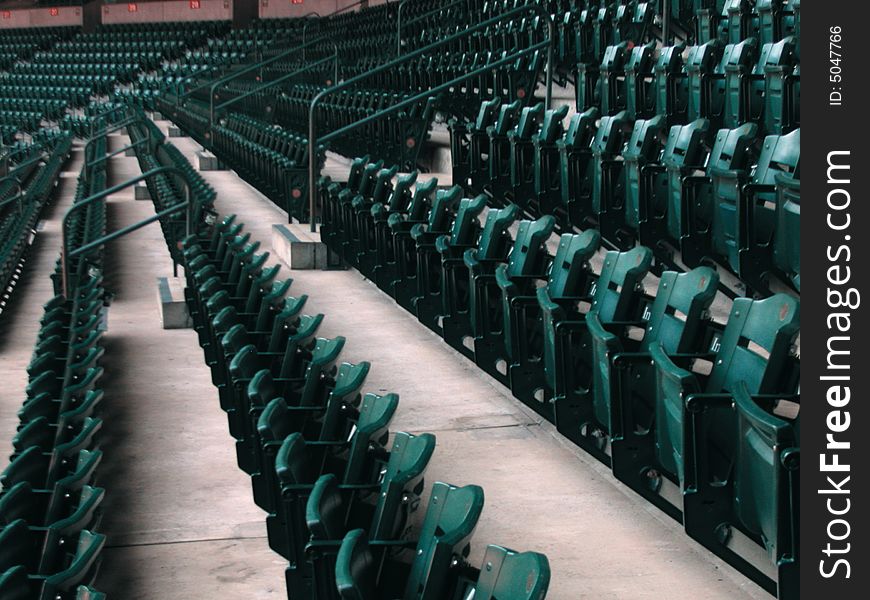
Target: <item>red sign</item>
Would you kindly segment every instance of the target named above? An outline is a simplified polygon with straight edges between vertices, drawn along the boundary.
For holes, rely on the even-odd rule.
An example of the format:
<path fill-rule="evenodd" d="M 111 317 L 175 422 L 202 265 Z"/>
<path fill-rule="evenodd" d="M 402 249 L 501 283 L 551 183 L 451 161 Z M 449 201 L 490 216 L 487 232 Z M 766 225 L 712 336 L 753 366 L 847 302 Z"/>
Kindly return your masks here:
<path fill-rule="evenodd" d="M 296 5 L 300 5 L 304 3 L 304 0 L 291 0 L 291 4 Z"/>
<path fill-rule="evenodd" d="M 11 11 L 3 11 L 2 16 L 3 19 L 11 19 Z"/>
<path fill-rule="evenodd" d="M 59 12 L 58 8 L 50 8 L 50 16 L 58 16 Z"/>
<path fill-rule="evenodd" d="M 130 12 L 136 12 L 138 11 L 138 7 L 136 3 L 128 3 L 127 8 L 129 13 Z"/>
<path fill-rule="evenodd" d="M 189 0 L 189 5 L 190 9 L 200 9 L 200 0 Z"/>

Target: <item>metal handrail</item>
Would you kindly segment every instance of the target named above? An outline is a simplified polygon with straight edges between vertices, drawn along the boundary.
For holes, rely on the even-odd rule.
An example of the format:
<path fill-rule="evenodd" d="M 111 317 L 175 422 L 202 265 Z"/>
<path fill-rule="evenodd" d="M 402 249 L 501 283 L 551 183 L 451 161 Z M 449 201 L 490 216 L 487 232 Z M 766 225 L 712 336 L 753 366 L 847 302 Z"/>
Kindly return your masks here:
<path fill-rule="evenodd" d="M 85 163 L 85 169 L 92 167 L 128 150 L 133 149 L 145 142 L 150 142 L 150 137 L 148 138 L 143 138 L 112 152 L 88 162 Z"/>
<path fill-rule="evenodd" d="M 334 82 L 338 82 L 339 72 L 339 57 L 337 44 L 334 44 L 334 55 L 309 64 L 297 70 L 273 80 L 222 103 L 216 106 L 212 103 L 210 108 L 209 125 L 210 131 L 214 126 L 214 111 L 222 109 L 237 102 L 242 99 L 284 82 L 289 79 L 330 61 L 334 61 Z"/>
<path fill-rule="evenodd" d="M 186 236 L 191 234 L 192 217 L 191 212 L 191 191 L 192 183 L 187 172 L 176 166 L 162 166 L 150 170 L 126 181 L 84 199 L 74 204 L 64 215 L 61 225 L 62 244 L 61 255 L 61 266 L 62 294 L 64 298 L 68 297 L 69 275 L 69 260 L 113 240 L 137 230 L 184 208 L 186 209 Z M 145 219 L 116 231 L 102 236 L 70 252 L 68 234 L 69 221 L 72 214 L 93 203 L 139 182 L 162 173 L 172 172 L 180 176 L 184 184 L 184 200 Z"/>
<path fill-rule="evenodd" d="M 290 53 L 292 53 L 309 46 L 317 44 L 325 40 L 325 37 L 321 37 L 282 53 L 272 58 L 237 72 L 226 78 L 217 81 L 212 84 L 209 95 L 210 115 L 214 114 L 215 89 L 220 85 L 258 68 L 274 62 Z"/>
<path fill-rule="evenodd" d="M 401 56 L 402 50 L 402 37 L 401 39 L 403 25 L 402 18 L 402 10 L 408 3 L 414 0 L 402 0 L 399 5 L 397 11 L 397 30 L 396 34 L 397 44 L 397 56 Z M 438 13 L 448 8 L 461 4 L 467 4 L 467 0 L 457 0 L 449 4 L 433 9 L 409 21 L 408 24 L 413 23 Z"/>
<path fill-rule="evenodd" d="M 120 122 L 105 128 L 95 135 L 87 139 L 84 148 L 83 154 L 86 160 L 87 154 L 90 145 L 102 137 L 140 121 L 144 121 L 144 116 L 136 114 Z M 126 147 L 100 159 L 96 159 L 90 163 L 86 163 L 82 173 L 83 178 L 87 180 L 89 176 L 89 171 L 87 167 L 97 163 L 101 160 L 116 155 L 121 151 L 125 151 L 128 147 Z M 145 140 L 148 142 L 149 148 L 152 144 L 152 135 L 150 127 L 146 127 L 146 136 Z M 129 147 L 134 147 L 138 145 L 141 141 Z"/>
<path fill-rule="evenodd" d="M 108 115 L 111 115 L 120 110 L 129 110 L 131 106 L 125 105 L 114 106 L 109 109 L 98 114 L 93 116 L 90 125 L 90 132 L 93 137 L 93 129 L 97 119 L 105 117 Z"/>
<path fill-rule="evenodd" d="M 14 174 L 18 171 L 30 165 L 47 159 L 50 156 L 46 153 L 40 153 L 40 155 L 32 158 L 24 162 L 16 164 L 14 168 L 10 170 L 0 179 L 0 183 L 8 179 L 12 178 L 17 180 L 18 178 Z"/>
<path fill-rule="evenodd" d="M 327 96 L 348 88 L 376 74 L 381 73 L 422 56 L 433 49 L 446 45 L 464 37 L 519 14 L 530 11 L 538 12 L 545 16 L 548 27 L 547 39 L 483 67 L 462 76 L 377 113 L 378 117 L 391 113 L 398 106 L 403 107 L 411 103 L 410 100 L 418 101 L 422 98 L 497 68 L 519 57 L 531 53 L 524 50 L 536 51 L 546 46 L 548 53 L 546 79 L 546 107 L 550 106 L 552 95 L 553 63 L 555 36 L 555 24 L 551 15 L 541 5 L 531 4 L 514 8 L 501 14 L 400 57 L 324 90 L 313 98 L 309 107 L 309 138 L 308 142 L 309 160 L 309 195 L 311 232 L 317 231 L 314 211 L 316 202 L 314 186 L 316 175 L 316 139 L 315 109 L 318 103 Z M 344 131 L 359 125 L 359 121 L 339 130 Z M 370 122 L 368 116 L 363 122 Z"/>
<path fill-rule="evenodd" d="M 11 203 L 17 200 L 19 205 L 18 208 L 20 213 L 23 208 L 23 201 L 26 194 L 24 189 L 20 180 L 14 177 L 14 184 L 17 188 L 17 191 L 15 195 L 0 202 L 0 209 Z"/>

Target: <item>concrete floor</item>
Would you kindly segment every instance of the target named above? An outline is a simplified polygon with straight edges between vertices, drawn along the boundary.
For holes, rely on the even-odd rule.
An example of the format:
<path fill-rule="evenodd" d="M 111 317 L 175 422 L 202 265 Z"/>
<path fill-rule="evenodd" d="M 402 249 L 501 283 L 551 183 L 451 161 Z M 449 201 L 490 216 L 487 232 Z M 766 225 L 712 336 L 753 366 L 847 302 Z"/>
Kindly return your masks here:
<path fill-rule="evenodd" d="M 600 599 L 709 599 L 770 598 L 763 591 L 689 539 L 680 527 L 614 480 L 608 470 L 566 442 L 500 385 L 452 349 L 355 271 L 293 271 L 292 295 L 309 294 L 308 311 L 327 315 L 319 335 L 347 337 L 343 361 L 370 360 L 373 366 L 364 390 L 399 393 L 402 400 L 391 429 L 435 433 L 439 442 L 427 474 L 427 482 L 478 483 L 486 490 L 486 506 L 474 538 L 471 561 L 478 564 L 487 543 L 547 553 L 553 573 L 549 596 L 553 600 Z M 235 465 L 234 448 L 193 331 L 160 329 L 155 278 L 171 275 L 171 265 L 158 227 L 148 227 L 107 247 L 106 276 L 115 298 L 110 309 L 106 348 L 102 485 L 107 488 L 103 529 L 110 537 L 97 586 L 112 597 L 131 599 L 244 599 L 285 597 L 282 560 L 268 550 L 262 513 L 252 502 L 249 480 Z M 22 326 L 0 346 L 0 375 L 4 382 L 0 413 L 0 440 L 10 438 L 23 389 L 22 373 L 31 351 L 48 272 L 57 254 L 57 240 L 43 235 L 18 298 L 28 302 L 14 317 Z M 217 209 L 222 213 L 237 213 L 253 236 L 269 249 L 272 224 L 285 222 L 286 216 L 230 171 L 203 173 L 218 192 Z M 109 206 L 110 227 L 121 227 L 153 213 L 152 203 L 132 200 L 132 191 L 112 196 Z M 119 156 L 111 161 L 112 182 L 139 173 L 136 160 Z M 198 146 L 188 138 L 171 139 L 194 163 Z M 62 212 L 50 213 L 48 232 Z M 112 147 L 126 143 L 126 137 L 116 137 Z"/>

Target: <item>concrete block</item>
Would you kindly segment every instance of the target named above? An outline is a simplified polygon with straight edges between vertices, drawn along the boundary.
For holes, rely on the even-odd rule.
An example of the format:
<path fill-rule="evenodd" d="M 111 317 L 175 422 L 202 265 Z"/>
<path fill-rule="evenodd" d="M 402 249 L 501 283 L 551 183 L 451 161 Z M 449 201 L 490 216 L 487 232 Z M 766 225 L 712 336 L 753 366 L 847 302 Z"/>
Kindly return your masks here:
<path fill-rule="evenodd" d="M 155 121 L 165 120 L 164 119 L 163 115 L 159 112 L 158 111 L 154 111 L 150 113 L 150 118 Z"/>
<path fill-rule="evenodd" d="M 187 306 L 184 300 L 184 282 L 179 278 L 157 277 L 158 302 L 160 309 L 162 329 L 183 329 L 192 327 L 192 321 L 189 315 Z"/>
<path fill-rule="evenodd" d="M 272 228 L 272 248 L 276 255 L 293 269 L 327 269 L 327 249 L 324 243 L 307 236 L 299 235 L 290 230 L 290 226 L 282 224 L 274 224 Z"/>
<path fill-rule="evenodd" d="M 144 184 L 137 184 L 134 188 L 134 200 L 151 200 L 150 193 L 146 185 Z"/>
<path fill-rule="evenodd" d="M 168 127 L 168 136 L 171 138 L 186 137 L 180 128 L 172 125 Z"/>
<path fill-rule="evenodd" d="M 198 151 L 197 154 L 199 165 L 199 171 L 219 171 L 226 170 L 226 167 L 220 162 L 218 158 L 209 152 L 205 151 Z"/>

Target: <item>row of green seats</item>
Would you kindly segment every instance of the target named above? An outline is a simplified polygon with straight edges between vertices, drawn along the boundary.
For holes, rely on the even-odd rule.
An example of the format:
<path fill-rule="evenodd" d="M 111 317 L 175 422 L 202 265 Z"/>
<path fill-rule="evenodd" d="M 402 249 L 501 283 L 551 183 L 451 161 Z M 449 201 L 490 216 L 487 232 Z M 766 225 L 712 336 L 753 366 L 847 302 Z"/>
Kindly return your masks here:
<path fill-rule="evenodd" d="M 106 492 L 95 484 L 96 470 L 102 459 L 98 438 L 104 422 L 98 415 L 103 393 L 98 384 L 104 372 L 99 363 L 105 351 L 101 344 L 106 298 L 100 272 L 100 251 L 94 251 L 72 261 L 67 295 L 56 294 L 45 306 L 33 356 L 27 368 L 29 379 L 25 400 L 18 413 L 20 425 L 13 441 L 14 451 L 9 465 L 0 475 L 0 597 L 5 599 L 78 600 L 101 599 L 106 596 L 88 587 L 96 576 L 106 536 L 97 532 L 101 518 L 101 504 Z M 73 249 L 105 233 L 105 205 L 94 204 L 71 219 L 69 237 Z M 74 203 L 106 187 L 105 163 L 94 167 L 83 167 Z M 106 153 L 105 136 L 88 147 L 88 160 Z M 57 290 L 61 262 L 52 276 Z"/>
<path fill-rule="evenodd" d="M 37 223 L 54 190 L 60 172 L 70 153 L 72 142 L 71 137 L 63 132 L 31 143 L 10 147 L 2 160 L 5 165 L 5 174 L 0 180 L 0 313 L 8 306 L 13 289 L 21 276 L 26 254 L 33 240 Z"/>
<path fill-rule="evenodd" d="M 361 394 L 370 363 L 353 364 L 339 361 L 345 338 L 324 339 L 316 334 L 324 316 L 304 313 L 308 297 L 287 295 L 291 280 L 277 281 L 279 266 L 267 266 L 268 252 L 258 254 L 259 246 L 232 216 L 215 225 L 212 231 L 184 240 L 186 300 L 237 449 L 238 466 L 251 476 L 255 502 L 269 514 L 266 521 L 270 547 L 289 561 L 286 576 L 288 596 L 365 600 L 393 598 L 543 598 L 549 583 L 549 566 L 544 555 L 489 546 L 482 570 L 469 566 L 465 561 L 473 531 L 483 508 L 483 489 L 473 485 L 460 488 L 441 482 L 433 484 L 418 535 L 406 535 L 424 490 L 423 475 L 436 446 L 433 434 L 389 433 L 389 424 L 398 406 L 398 395 Z"/>
<path fill-rule="evenodd" d="M 354 161 L 346 184 L 323 178 L 317 184 L 323 207 L 322 239 L 327 246 L 482 369 L 511 389 L 515 396 L 554 424 L 560 433 L 612 468 L 615 477 L 686 525 L 686 532 L 781 598 L 795 598 L 797 565 L 796 463 L 798 455 L 799 362 L 794 347 L 799 331 L 799 300 L 788 294 L 775 294 L 763 300 L 735 299 L 724 322 L 711 320 L 710 311 L 718 289 L 719 275 L 707 265 L 686 272 L 666 271 L 652 274 L 654 252 L 645 246 L 603 252 L 601 234 L 595 229 L 553 237 L 557 221 L 551 214 L 525 221 L 517 204 L 488 208 L 488 196 L 465 197 L 461 186 L 438 190 L 438 180 L 418 181 L 418 173 L 399 175 L 396 169 L 363 157 Z M 758 562 L 746 546 L 763 548 L 768 557 Z M 743 551 L 732 540 L 749 540 Z"/>
<path fill-rule="evenodd" d="M 612 116 L 602 115 L 596 107 L 573 115 L 564 125 L 568 107 L 544 110 L 543 103 L 523 108 L 518 102 L 501 104 L 498 98 L 483 103 L 473 124 L 455 120 L 450 124 L 453 178 L 470 195 L 485 193 L 495 205 L 514 204 L 530 216 L 553 215 L 562 230 L 597 228 L 610 246 L 626 249 L 639 242 L 653 249 L 660 264 L 679 269 L 678 261 L 691 268 L 714 260 L 735 274 L 748 287 L 747 293 L 769 294 L 773 277 L 800 290 L 800 129 L 781 135 L 760 136 L 755 122 L 717 130 L 707 117 L 669 126 L 664 115 L 632 120 L 624 110 Z"/>

